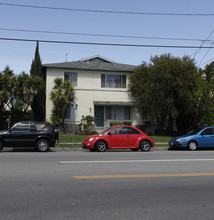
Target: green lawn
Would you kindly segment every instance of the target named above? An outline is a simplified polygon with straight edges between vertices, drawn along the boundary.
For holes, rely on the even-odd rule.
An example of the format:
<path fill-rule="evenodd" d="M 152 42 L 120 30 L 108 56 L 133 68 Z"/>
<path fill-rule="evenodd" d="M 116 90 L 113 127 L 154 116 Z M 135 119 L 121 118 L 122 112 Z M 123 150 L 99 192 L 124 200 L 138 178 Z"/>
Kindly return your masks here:
<path fill-rule="evenodd" d="M 69 135 L 61 134 L 59 136 L 59 143 L 60 147 L 73 147 L 73 135 Z M 151 136 L 151 138 L 155 141 L 156 145 L 154 146 L 159 147 L 168 147 L 168 143 L 171 138 L 172 137 L 166 136 Z M 74 142 L 76 147 L 79 146 L 81 146 L 81 143 L 89 136 L 87 135 L 75 135 L 74 138 Z M 157 144 L 157 143 L 161 143 L 162 144 Z"/>
<path fill-rule="evenodd" d="M 155 142 L 164 143 L 168 143 L 170 141 L 172 137 L 166 136 L 151 136 L 151 137 Z"/>

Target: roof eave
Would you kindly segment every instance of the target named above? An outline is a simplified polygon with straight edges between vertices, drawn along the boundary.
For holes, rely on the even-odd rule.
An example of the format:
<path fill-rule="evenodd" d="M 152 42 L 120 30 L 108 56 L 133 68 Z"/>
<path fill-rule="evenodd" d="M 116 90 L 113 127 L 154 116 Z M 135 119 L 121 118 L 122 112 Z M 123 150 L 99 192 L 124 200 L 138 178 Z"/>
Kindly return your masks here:
<path fill-rule="evenodd" d="M 66 69 L 73 69 L 88 70 L 95 70 L 99 71 L 102 70 L 107 71 L 111 71 L 126 72 L 133 72 L 134 68 L 132 70 L 130 69 L 131 70 L 119 69 L 103 68 L 95 68 L 91 67 L 89 68 L 85 67 L 71 66 L 73 67 L 69 66 L 64 66 L 56 65 L 58 66 L 52 65 L 42 65 L 43 67 L 48 68 L 56 68 L 60 69 L 58 68 L 63 69 L 61 68 Z"/>

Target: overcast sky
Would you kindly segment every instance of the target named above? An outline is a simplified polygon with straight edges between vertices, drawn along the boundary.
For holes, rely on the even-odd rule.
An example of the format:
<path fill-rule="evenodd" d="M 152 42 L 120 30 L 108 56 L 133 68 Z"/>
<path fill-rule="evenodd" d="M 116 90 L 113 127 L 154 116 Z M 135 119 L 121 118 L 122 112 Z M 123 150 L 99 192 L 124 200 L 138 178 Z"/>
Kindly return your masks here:
<path fill-rule="evenodd" d="M 29 73 L 31 64 L 34 57 L 36 42 L 3 40 L 4 39 L 16 39 L 48 41 L 115 44 L 116 46 L 58 43 L 50 43 L 40 42 L 39 46 L 41 59 L 43 64 L 68 61 L 74 61 L 93 56 L 99 55 L 119 63 L 139 65 L 144 61 L 149 62 L 151 56 L 160 55 L 166 53 L 170 53 L 174 56 L 182 57 L 188 55 L 195 59 L 197 66 L 203 67 L 208 63 L 214 60 L 214 49 L 208 49 L 213 46 L 214 38 L 214 1 L 212 0 L 145 0 L 110 0 L 106 1 L 100 0 L 35 0 L 0 0 L 0 72 L 8 65 L 17 75 L 23 71 Z M 167 47 L 170 46 L 201 47 L 209 47 L 205 49 Z M 166 47 L 145 47 L 142 45 L 162 46 Z M 122 43 L 124 46 L 117 46 Z M 157 14 L 162 12 L 162 16 Z"/>

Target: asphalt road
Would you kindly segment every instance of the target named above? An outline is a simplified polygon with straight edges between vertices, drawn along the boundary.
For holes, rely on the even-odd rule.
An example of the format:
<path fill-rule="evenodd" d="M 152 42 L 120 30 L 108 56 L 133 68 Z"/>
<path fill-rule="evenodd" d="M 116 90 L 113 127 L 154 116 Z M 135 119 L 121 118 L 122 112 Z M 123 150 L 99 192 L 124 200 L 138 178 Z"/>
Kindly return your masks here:
<path fill-rule="evenodd" d="M 194 152 L 184 151 L 158 151 L 148 152 L 112 151 L 101 153 L 85 151 L 57 152 L 42 153 L 22 151 L 16 152 L 0 152 L 0 219 L 5 220 L 18 220 L 41 219 L 39 220 L 72 219 L 78 220 L 85 219 L 89 220 L 104 219 L 153 219 L 214 219 L 214 151 L 198 151 Z"/>

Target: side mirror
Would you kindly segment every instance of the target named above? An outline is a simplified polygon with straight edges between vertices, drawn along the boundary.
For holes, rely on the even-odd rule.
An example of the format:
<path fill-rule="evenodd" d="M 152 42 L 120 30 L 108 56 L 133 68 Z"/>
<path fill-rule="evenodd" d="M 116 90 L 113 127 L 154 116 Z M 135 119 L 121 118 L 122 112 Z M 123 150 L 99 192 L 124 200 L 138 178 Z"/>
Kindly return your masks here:
<path fill-rule="evenodd" d="M 110 135 L 112 134 L 111 131 L 110 132 L 109 130 L 108 135 L 112 136 Z"/>

